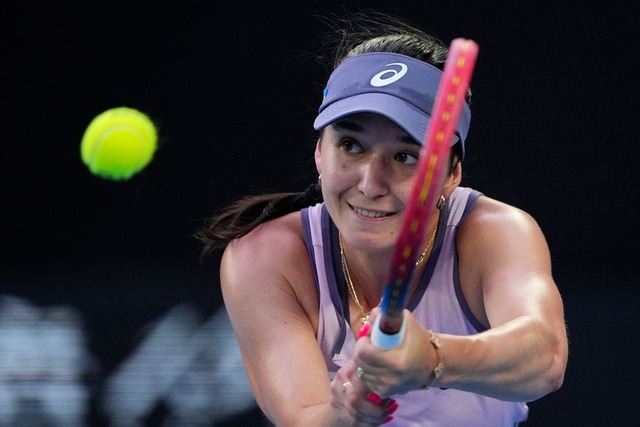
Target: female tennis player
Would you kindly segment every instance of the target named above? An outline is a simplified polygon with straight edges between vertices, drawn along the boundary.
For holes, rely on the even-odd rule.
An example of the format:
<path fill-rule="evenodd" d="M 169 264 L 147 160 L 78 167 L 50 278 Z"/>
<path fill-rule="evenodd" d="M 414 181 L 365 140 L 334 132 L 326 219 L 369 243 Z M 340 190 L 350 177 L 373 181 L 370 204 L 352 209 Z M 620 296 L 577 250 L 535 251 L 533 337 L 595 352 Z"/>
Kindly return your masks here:
<path fill-rule="evenodd" d="M 223 294 L 256 400 L 267 418 L 277 426 L 513 426 L 528 419 L 528 403 L 558 389 L 563 381 L 568 351 L 562 300 L 552 276 L 548 246 L 538 225 L 529 214 L 460 184 L 471 115 L 468 104 L 464 106 L 454 134 L 444 182 L 439 185 L 437 210 L 426 221 L 406 300 L 404 335 L 398 346 L 384 350 L 370 341 L 396 244 L 415 179 L 417 165 L 447 55 L 446 45 L 407 22 L 388 16 L 358 14 L 333 21 L 339 37 L 334 71 L 330 75 L 314 126 L 319 132 L 314 159 L 320 178 L 303 193 L 269 194 L 245 197 L 212 217 L 196 235 L 204 244 L 203 254 L 225 247 L 220 269 Z"/>

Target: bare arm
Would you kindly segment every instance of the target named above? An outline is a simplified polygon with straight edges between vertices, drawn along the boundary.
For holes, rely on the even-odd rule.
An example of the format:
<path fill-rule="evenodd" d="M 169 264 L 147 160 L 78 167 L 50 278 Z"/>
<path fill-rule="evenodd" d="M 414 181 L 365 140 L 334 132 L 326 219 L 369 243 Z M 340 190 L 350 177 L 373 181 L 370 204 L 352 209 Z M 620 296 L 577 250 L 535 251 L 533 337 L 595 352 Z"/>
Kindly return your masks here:
<path fill-rule="evenodd" d="M 468 282 L 470 301 L 478 300 L 472 295 L 480 290 L 483 305 L 477 304 L 480 318 L 484 317 L 491 329 L 468 342 L 451 338 L 452 353 L 461 352 L 462 357 L 451 360 L 454 364 L 444 380 L 457 387 L 507 400 L 531 401 L 558 389 L 562 384 L 567 360 L 568 348 L 562 300 L 552 276 L 550 256 L 546 240 L 536 223 L 527 213 L 487 198 L 481 198 L 458 240 L 461 260 L 461 280 Z"/>
<path fill-rule="evenodd" d="M 314 279 L 298 221 L 289 216 L 262 225 L 247 236 L 232 242 L 225 251 L 221 266 L 221 279 L 224 298 L 240 348 L 254 395 L 265 415 L 278 426 L 310 425 L 319 426 L 348 425 L 378 425 L 385 417 L 386 409 L 365 400 L 367 389 L 353 376 L 354 364 L 347 364 L 332 383 L 315 337 L 318 305 Z M 341 384 L 353 378 L 353 385 L 346 394 Z"/>
<path fill-rule="evenodd" d="M 434 385 L 471 391 L 505 400 L 532 401 L 561 387 L 566 366 L 568 349 L 562 301 L 551 274 L 550 258 L 546 241 L 534 220 L 522 211 L 489 199 L 481 198 L 473 212 L 465 222 L 458 236 L 461 281 L 466 298 L 476 316 L 490 327 L 488 331 L 470 336 L 439 335 L 445 372 Z M 407 334 L 401 347 L 383 354 L 375 350 L 368 340 L 358 343 L 357 363 L 365 364 L 373 376 L 383 377 L 379 384 L 372 384 L 373 389 L 384 395 L 412 390 L 429 381 L 438 357 L 434 347 L 429 341 L 430 333 L 419 325 L 407 311 L 409 319 Z"/>

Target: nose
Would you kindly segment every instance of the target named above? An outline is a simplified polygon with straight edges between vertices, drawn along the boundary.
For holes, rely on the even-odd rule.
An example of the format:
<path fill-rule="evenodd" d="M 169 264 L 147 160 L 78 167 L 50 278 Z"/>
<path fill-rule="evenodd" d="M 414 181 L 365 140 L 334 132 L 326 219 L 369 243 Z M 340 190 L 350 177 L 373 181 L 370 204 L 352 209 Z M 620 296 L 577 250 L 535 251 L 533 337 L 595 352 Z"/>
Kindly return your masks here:
<path fill-rule="evenodd" d="M 376 156 L 361 166 L 361 176 L 357 189 L 368 198 L 374 199 L 386 195 L 389 189 L 388 182 L 390 173 L 384 161 Z"/>

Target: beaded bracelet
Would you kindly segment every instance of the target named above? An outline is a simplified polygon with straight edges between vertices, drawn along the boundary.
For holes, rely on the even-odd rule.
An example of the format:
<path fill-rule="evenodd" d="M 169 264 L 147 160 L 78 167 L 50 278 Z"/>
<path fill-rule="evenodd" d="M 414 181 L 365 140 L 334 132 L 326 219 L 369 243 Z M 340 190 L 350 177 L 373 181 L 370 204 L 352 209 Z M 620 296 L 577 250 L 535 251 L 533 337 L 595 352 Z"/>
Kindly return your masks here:
<path fill-rule="evenodd" d="M 420 390 L 427 390 L 431 385 L 435 381 L 444 373 L 445 368 L 444 366 L 440 340 L 433 332 L 429 330 L 430 335 L 431 333 L 430 340 L 431 344 L 433 345 L 436 351 L 437 355 L 437 362 L 430 379 L 429 383 L 422 386 Z"/>

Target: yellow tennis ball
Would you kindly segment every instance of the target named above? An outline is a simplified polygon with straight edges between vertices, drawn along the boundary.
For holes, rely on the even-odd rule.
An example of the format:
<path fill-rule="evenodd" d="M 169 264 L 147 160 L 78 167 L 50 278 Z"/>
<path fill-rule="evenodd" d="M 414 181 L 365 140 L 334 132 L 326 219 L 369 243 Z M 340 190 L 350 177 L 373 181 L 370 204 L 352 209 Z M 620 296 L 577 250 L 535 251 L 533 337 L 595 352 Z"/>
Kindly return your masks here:
<path fill-rule="evenodd" d="M 88 126 L 81 141 L 81 158 L 93 174 L 112 180 L 127 180 L 147 166 L 153 157 L 157 146 L 157 130 L 153 123 L 148 116 L 138 110 L 126 107 L 119 107 L 105 111 L 94 118 Z"/>

